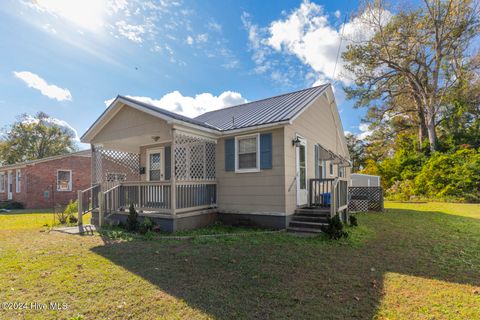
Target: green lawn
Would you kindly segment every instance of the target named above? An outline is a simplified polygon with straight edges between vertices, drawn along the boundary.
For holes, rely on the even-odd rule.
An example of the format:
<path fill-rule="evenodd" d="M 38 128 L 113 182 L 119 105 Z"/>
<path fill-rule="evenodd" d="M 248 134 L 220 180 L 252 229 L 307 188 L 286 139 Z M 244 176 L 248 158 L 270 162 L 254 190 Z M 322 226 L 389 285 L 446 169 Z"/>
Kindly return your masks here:
<path fill-rule="evenodd" d="M 141 237 L 115 237 L 123 240 L 112 239 L 112 233 L 92 236 L 75 236 L 45 231 L 43 224 L 52 224 L 52 215 L 44 213 L 20 213 L 0 214 L 0 302 L 13 302 L 47 304 L 51 302 L 66 303 L 69 308 L 60 311 L 20 310 L 0 310 L 0 319 L 67 319 L 79 315 L 84 319 L 193 319 L 217 318 L 222 319 L 426 319 L 480 319 L 480 205 L 434 203 L 418 204 L 386 203 L 387 213 L 358 214 L 359 228 L 349 229 L 350 239 L 337 242 L 327 241 L 323 237 L 301 238 L 284 233 L 266 234 L 251 233 L 238 237 L 197 237 L 187 240 L 145 239 Z M 216 226 L 189 234 L 234 232 L 235 230 Z"/>

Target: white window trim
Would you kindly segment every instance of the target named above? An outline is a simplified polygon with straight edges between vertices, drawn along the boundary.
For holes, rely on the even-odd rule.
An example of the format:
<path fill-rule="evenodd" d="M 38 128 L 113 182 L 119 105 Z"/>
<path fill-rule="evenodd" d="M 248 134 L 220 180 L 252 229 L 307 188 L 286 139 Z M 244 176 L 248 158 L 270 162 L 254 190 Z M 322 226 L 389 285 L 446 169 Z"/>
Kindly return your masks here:
<path fill-rule="evenodd" d="M 21 193 L 21 169 L 16 169 L 15 176 L 15 189 L 16 193 Z M 19 177 L 19 173 L 20 175 L 20 180 Z"/>
<path fill-rule="evenodd" d="M 73 189 L 73 175 L 72 170 L 64 169 L 57 169 L 56 183 L 57 185 L 57 192 L 71 192 Z M 70 173 L 70 177 L 69 188 L 68 190 L 60 190 L 58 181 L 59 183 L 58 177 L 59 179 L 59 172 L 61 171 L 68 172 Z"/>
<path fill-rule="evenodd" d="M 160 147 L 156 148 L 153 148 L 147 149 L 146 154 L 146 181 L 150 181 L 150 154 L 155 153 L 160 153 L 160 180 L 158 181 L 165 181 L 165 174 L 164 170 L 165 162 L 165 147 Z"/>
<path fill-rule="evenodd" d="M 0 193 L 4 193 L 6 192 L 6 188 L 5 184 L 6 186 L 5 172 L 1 172 L 0 175 L 0 184 L 1 182 L 0 189 Z"/>
<path fill-rule="evenodd" d="M 252 134 L 239 136 L 235 136 L 235 172 L 238 173 L 251 173 L 260 172 L 260 133 L 255 133 L 257 134 Z M 256 164 L 256 168 L 240 169 L 239 169 L 238 165 L 239 165 L 238 161 L 239 153 L 238 154 L 239 149 L 239 145 L 238 141 L 242 139 L 248 138 L 252 138 L 250 137 L 255 137 L 257 142 Z"/>

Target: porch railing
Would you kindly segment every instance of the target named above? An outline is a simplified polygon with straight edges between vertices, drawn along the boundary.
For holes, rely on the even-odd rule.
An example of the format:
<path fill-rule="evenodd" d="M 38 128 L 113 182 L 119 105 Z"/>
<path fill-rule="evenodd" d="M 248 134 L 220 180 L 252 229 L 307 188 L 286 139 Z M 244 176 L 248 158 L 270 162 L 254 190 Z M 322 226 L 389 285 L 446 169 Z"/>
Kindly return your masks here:
<path fill-rule="evenodd" d="M 172 201 L 175 201 L 175 213 L 181 213 L 206 208 L 214 207 L 216 204 L 216 182 L 194 181 L 189 182 L 176 182 L 176 188 L 175 199 L 172 199 L 172 186 L 170 182 L 122 182 L 115 186 L 107 190 L 103 194 L 103 211 L 106 215 L 120 211 L 127 211 L 132 203 L 138 211 L 166 214 L 173 214 Z"/>
<path fill-rule="evenodd" d="M 176 187 L 176 204 L 177 212 L 182 212 L 194 209 L 198 209 L 210 207 L 216 205 L 216 182 L 197 182 L 194 181 L 190 182 L 177 182 Z"/>
<path fill-rule="evenodd" d="M 309 179 L 309 205 L 315 207 L 320 207 L 325 208 L 330 207 L 331 203 L 331 198 L 332 194 L 333 186 L 335 179 Z"/>
<path fill-rule="evenodd" d="M 336 178 L 333 185 L 333 188 L 332 197 L 333 195 L 331 211 L 331 217 L 338 213 L 345 213 L 348 209 L 348 181 L 344 178 Z M 341 216 L 342 220 L 346 218 L 346 217 Z"/>
<path fill-rule="evenodd" d="M 333 216 L 338 213 L 342 212 L 348 208 L 348 181 L 344 178 L 337 178 L 333 179 L 309 179 L 309 205 L 312 207 L 330 208 L 330 215 Z"/>
<path fill-rule="evenodd" d="M 85 190 L 79 190 L 78 193 L 78 224 L 81 225 L 83 224 L 83 216 L 88 213 L 99 207 L 98 194 L 100 191 L 100 186 L 101 185 L 97 184 Z"/>

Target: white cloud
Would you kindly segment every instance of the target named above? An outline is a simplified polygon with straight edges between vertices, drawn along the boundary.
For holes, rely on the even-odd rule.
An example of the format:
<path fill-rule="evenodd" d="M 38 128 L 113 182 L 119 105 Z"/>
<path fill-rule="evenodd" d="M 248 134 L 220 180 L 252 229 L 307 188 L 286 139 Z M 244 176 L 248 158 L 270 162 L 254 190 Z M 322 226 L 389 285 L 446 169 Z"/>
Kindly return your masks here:
<path fill-rule="evenodd" d="M 226 91 L 217 96 L 210 93 L 203 93 L 195 95 L 195 97 L 185 96 L 177 90 L 166 94 L 158 100 L 150 97 L 140 96 L 127 96 L 127 97 L 146 103 L 150 104 L 169 111 L 193 118 L 203 113 L 239 104 L 246 103 L 247 101 L 240 93 L 232 91 Z M 112 103 L 114 99 L 105 100 L 105 104 L 108 106 Z"/>
<path fill-rule="evenodd" d="M 55 85 L 49 84 L 42 78 L 36 74 L 26 71 L 17 72 L 15 71 L 12 73 L 18 78 L 22 80 L 26 83 L 28 87 L 33 88 L 40 91 L 44 95 L 52 99 L 55 99 L 59 101 L 66 101 L 64 100 L 71 101 L 72 99 L 72 95 L 68 89 L 61 88 Z"/>
<path fill-rule="evenodd" d="M 341 11 L 340 10 L 336 10 L 334 13 L 334 15 L 336 18 L 340 18 L 341 14 Z"/>
<path fill-rule="evenodd" d="M 219 32 L 222 31 L 222 26 L 219 24 L 215 22 L 211 22 L 208 24 L 208 28 L 213 31 Z"/>
<path fill-rule="evenodd" d="M 360 133 L 356 135 L 358 139 L 363 140 L 370 136 L 370 135 L 374 132 L 369 129 L 369 124 L 365 123 L 361 123 L 359 126 Z"/>
<path fill-rule="evenodd" d="M 125 21 L 121 20 L 123 21 L 119 21 L 115 24 L 117 28 L 118 33 L 124 37 L 134 42 L 138 43 L 142 43 L 143 41 L 142 35 L 146 32 L 144 26 L 140 25 L 135 25 L 129 24 Z"/>
<path fill-rule="evenodd" d="M 90 31 L 95 31 L 99 28 L 103 27 L 104 24 L 103 17 L 105 10 L 105 1 L 95 0 L 69 1 L 61 0 L 37 0 L 25 2 L 25 3 L 30 6 L 41 12 L 47 12 L 54 16 L 62 18 Z"/>
<path fill-rule="evenodd" d="M 194 41 L 193 37 L 189 36 L 188 36 L 186 40 L 187 44 L 192 45 L 193 45 Z"/>
<path fill-rule="evenodd" d="M 256 70 L 263 72 L 271 68 L 271 59 L 266 59 L 271 53 L 270 48 L 278 54 L 295 56 L 306 66 L 312 69 L 320 80 L 337 80 L 347 83 L 351 80 L 345 71 L 343 62 L 340 57 L 336 66 L 338 51 L 343 52 L 350 41 L 363 41 L 368 39 L 375 33 L 368 23 L 369 19 L 380 16 L 384 24 L 391 18 L 390 12 L 365 12 L 346 23 L 336 27 L 329 22 L 329 15 L 325 13 L 323 7 L 308 0 L 304 0 L 300 6 L 284 18 L 271 22 L 268 27 L 262 28 L 251 23 L 248 13 L 242 13 L 242 20 L 247 30 L 251 48 L 253 52 L 253 59 L 257 66 Z M 341 11 L 337 11 L 334 16 L 339 16 Z"/>
<path fill-rule="evenodd" d="M 57 32 L 55 28 L 51 25 L 47 23 L 48 24 L 45 24 L 41 27 L 45 30 L 53 34 L 57 34 Z"/>
<path fill-rule="evenodd" d="M 196 39 L 197 43 L 206 43 L 208 40 L 208 34 L 206 33 L 202 33 L 204 34 L 200 34 L 196 36 Z"/>
<path fill-rule="evenodd" d="M 44 123 L 48 126 L 55 126 L 59 127 L 66 133 L 73 137 L 73 138 L 76 142 L 80 142 L 80 141 L 77 130 L 74 128 L 68 123 L 66 121 L 51 117 L 46 118 L 42 119 Z M 23 122 L 24 123 L 37 123 L 40 121 L 39 120 L 33 117 L 28 115 Z"/>

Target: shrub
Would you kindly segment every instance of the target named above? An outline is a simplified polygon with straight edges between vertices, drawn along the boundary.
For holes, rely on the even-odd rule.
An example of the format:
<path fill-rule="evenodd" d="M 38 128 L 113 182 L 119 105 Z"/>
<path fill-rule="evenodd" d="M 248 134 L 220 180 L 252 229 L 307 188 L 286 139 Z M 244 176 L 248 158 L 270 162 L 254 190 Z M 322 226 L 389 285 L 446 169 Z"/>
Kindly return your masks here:
<path fill-rule="evenodd" d="M 54 209 L 54 213 L 60 224 L 65 224 L 67 223 L 68 215 L 64 212 L 66 211 L 64 207 L 60 204 L 56 204 Z"/>
<path fill-rule="evenodd" d="M 358 222 L 356 216 L 354 215 L 350 215 L 349 218 L 349 222 L 351 227 L 355 227 L 358 226 Z"/>
<path fill-rule="evenodd" d="M 0 205 L 0 209 L 14 210 L 19 209 L 24 209 L 24 205 L 22 203 L 15 201 L 9 201 Z"/>
<path fill-rule="evenodd" d="M 140 225 L 139 230 L 141 234 L 145 234 L 148 232 L 152 231 L 154 224 L 152 220 L 147 217 L 145 217 Z"/>
<path fill-rule="evenodd" d="M 328 218 L 327 225 L 328 226 L 322 226 L 321 230 L 331 239 L 335 240 L 339 239 L 343 237 L 348 237 L 348 233 L 344 231 L 343 230 L 344 226 L 338 214 L 337 214 L 332 218 Z"/>
<path fill-rule="evenodd" d="M 450 154 L 435 153 L 424 166 L 415 180 L 415 194 L 434 199 L 443 199 L 456 198 L 459 200 L 474 201 L 478 201 L 480 197 L 480 190 L 478 186 L 480 185 L 480 153 L 473 149 L 462 149 Z"/>
<path fill-rule="evenodd" d="M 70 201 L 66 208 L 65 207 L 64 214 L 65 220 L 72 224 L 78 222 L 78 220 L 76 216 L 78 213 L 78 202 L 77 200 L 75 201 Z"/>
<path fill-rule="evenodd" d="M 126 226 L 127 230 L 132 231 L 137 231 L 139 226 L 138 219 L 138 214 L 134 207 L 133 203 L 132 203 L 129 208 L 129 214 L 127 218 Z"/>

